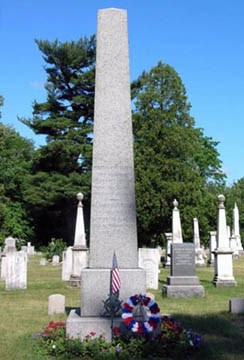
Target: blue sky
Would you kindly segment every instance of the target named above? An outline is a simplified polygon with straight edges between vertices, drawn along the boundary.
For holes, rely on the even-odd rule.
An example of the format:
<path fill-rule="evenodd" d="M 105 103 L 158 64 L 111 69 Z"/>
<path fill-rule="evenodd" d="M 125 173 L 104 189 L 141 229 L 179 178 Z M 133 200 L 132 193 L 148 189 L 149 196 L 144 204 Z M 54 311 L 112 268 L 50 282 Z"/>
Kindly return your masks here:
<path fill-rule="evenodd" d="M 244 126 L 244 0 L 238 0 L 72 0 L 2 0 L 0 6 L 0 38 L 1 46 L 0 69 L 0 94 L 4 96 L 5 102 L 2 112 L 2 122 L 11 125 L 23 136 L 33 139 L 37 145 L 43 144 L 43 137 L 34 135 L 29 129 L 18 121 L 16 116 L 31 117 L 33 100 L 44 101 L 46 93 L 43 86 L 46 78 L 42 56 L 33 39 L 42 39 L 66 41 L 77 40 L 81 37 L 90 35 L 96 32 L 97 9 L 101 8 L 114 7 L 128 9 L 131 80 L 135 79 L 144 70 L 148 70 L 160 60 L 173 66 L 182 79 L 187 91 L 189 101 L 192 105 L 191 114 L 195 119 L 197 127 L 203 128 L 205 134 L 220 142 L 218 150 L 230 184 L 244 176 L 244 148 L 243 144 Z"/>

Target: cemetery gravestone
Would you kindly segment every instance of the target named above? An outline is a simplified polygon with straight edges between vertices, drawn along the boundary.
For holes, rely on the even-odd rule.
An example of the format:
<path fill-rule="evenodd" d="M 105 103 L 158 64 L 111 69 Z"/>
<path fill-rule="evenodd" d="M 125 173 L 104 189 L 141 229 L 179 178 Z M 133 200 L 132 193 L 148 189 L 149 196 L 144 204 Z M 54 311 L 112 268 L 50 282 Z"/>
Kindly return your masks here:
<path fill-rule="evenodd" d="M 231 313 L 238 314 L 243 314 L 244 312 L 244 298 L 231 298 L 229 302 L 229 310 Z"/>
<path fill-rule="evenodd" d="M 16 239 L 12 237 L 7 237 L 5 240 L 5 242 L 4 253 L 16 251 Z"/>
<path fill-rule="evenodd" d="M 40 264 L 41 266 L 45 266 L 46 264 L 46 258 L 41 258 L 40 260 Z"/>
<path fill-rule="evenodd" d="M 178 202 L 176 199 L 173 201 L 173 205 L 174 207 L 172 213 L 172 242 L 175 243 L 182 243 L 183 241 L 181 223 L 180 216 L 180 212 L 178 208 Z"/>
<path fill-rule="evenodd" d="M 106 337 L 111 339 L 110 321 L 99 317 L 103 308 L 103 301 L 107 299 L 110 283 L 110 274 L 114 251 L 119 265 L 121 282 L 120 297 L 125 300 L 133 294 L 146 292 L 146 272 L 138 267 L 138 253 L 136 219 L 134 177 L 133 141 L 132 131 L 128 47 L 127 20 L 127 14 L 126 10 L 112 8 L 99 10 L 98 17 L 95 93 L 94 131 L 92 177 L 90 244 L 89 268 L 81 270 L 81 295 L 80 318 L 71 312 L 67 322 L 67 336 L 83 338 L 88 333 L 96 328 L 98 337 L 102 330 Z"/>
<path fill-rule="evenodd" d="M 26 289 L 27 287 L 27 254 L 24 252 L 19 251 L 21 252 L 12 252 L 6 253 L 6 265 L 5 282 L 5 286 L 6 290 L 17 289 Z"/>
<path fill-rule="evenodd" d="M 158 249 L 143 248 L 139 248 L 139 265 L 142 269 L 146 270 L 146 283 L 147 289 L 158 289 L 158 278 L 159 270 L 160 256 L 158 250 Z"/>
<path fill-rule="evenodd" d="M 48 297 L 48 313 L 49 315 L 56 314 L 61 314 L 65 313 L 65 296 L 60 294 L 53 294 Z"/>
<path fill-rule="evenodd" d="M 83 198 L 83 194 L 78 192 L 77 197 L 78 202 L 77 211 L 74 244 L 72 248 L 72 254 L 71 263 L 72 267 L 70 276 L 69 281 L 69 286 L 80 286 L 80 277 L 81 269 L 88 267 L 88 250 L 86 242 L 85 228 L 84 223 L 83 206 L 82 202 Z M 68 262 L 70 260 L 67 258 Z"/>
<path fill-rule="evenodd" d="M 167 279 L 167 285 L 164 285 L 163 290 L 163 294 L 168 297 L 183 297 L 200 296 L 204 296 L 204 289 L 199 282 L 199 278 L 195 274 L 195 248 L 194 244 L 190 243 L 186 243 L 178 244 L 172 243 L 171 248 L 171 271 L 170 275 Z"/>
<path fill-rule="evenodd" d="M 58 255 L 54 255 L 52 258 L 52 265 L 55 266 L 59 265 L 59 260 L 60 260 Z"/>
<path fill-rule="evenodd" d="M 229 245 L 229 240 L 227 232 L 226 218 L 224 202 L 226 198 L 222 194 L 218 196 L 218 217 L 217 240 L 217 248 L 213 251 L 215 258 L 214 264 L 215 264 L 214 270 L 215 270 L 213 282 L 216 287 L 229 286 L 236 286 L 237 284 L 233 275 L 233 257 L 232 259 L 233 252 Z"/>
<path fill-rule="evenodd" d="M 73 255 L 72 248 L 70 245 L 63 253 L 62 260 L 62 280 L 65 281 L 69 281 L 72 273 L 72 259 Z"/>

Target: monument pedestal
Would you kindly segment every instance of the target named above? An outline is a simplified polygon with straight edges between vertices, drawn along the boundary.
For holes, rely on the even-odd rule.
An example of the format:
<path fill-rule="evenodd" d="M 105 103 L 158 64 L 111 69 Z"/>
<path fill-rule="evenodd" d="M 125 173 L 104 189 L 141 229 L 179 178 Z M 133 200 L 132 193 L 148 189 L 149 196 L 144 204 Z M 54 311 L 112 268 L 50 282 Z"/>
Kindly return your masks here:
<path fill-rule="evenodd" d="M 82 268 L 86 268 L 88 265 L 88 248 L 83 246 L 73 246 L 72 249 L 72 273 L 68 282 L 70 286 L 75 287 L 80 287 L 80 273 Z"/>
<path fill-rule="evenodd" d="M 111 341 L 111 318 L 93 317 L 81 317 L 75 310 L 71 310 L 66 323 L 66 335 L 70 338 L 74 338 L 82 340 L 91 333 L 95 333 L 94 336 L 99 337 L 99 335 L 103 335 L 107 341 Z M 122 318 L 118 317 L 113 319 L 113 326 L 119 326 Z"/>
<path fill-rule="evenodd" d="M 229 248 L 223 249 L 225 248 L 220 248 L 213 251 L 215 258 L 215 273 L 213 281 L 213 283 L 216 287 L 231 286 L 236 286 L 237 284 L 233 275 L 233 258 L 232 260 L 233 251 Z"/>
<path fill-rule="evenodd" d="M 171 248 L 171 271 L 170 275 L 167 279 L 167 285 L 163 285 L 162 293 L 164 296 L 171 297 L 190 297 L 197 296 L 201 297 L 205 295 L 204 287 L 200 285 L 199 278 L 195 274 L 195 247 L 193 243 L 172 243 Z"/>
<path fill-rule="evenodd" d="M 188 297 L 197 296 L 201 297 L 205 295 L 204 287 L 200 285 L 198 276 L 169 276 L 167 279 L 167 285 L 163 285 L 163 295 L 167 296 L 168 297 Z"/>
<path fill-rule="evenodd" d="M 109 289 L 111 269 L 92 269 L 88 268 L 81 270 L 80 284 L 81 290 L 81 296 L 80 313 L 78 314 L 73 312 L 72 311 L 68 317 L 66 327 L 68 336 L 75 338 L 83 338 L 91 331 L 96 332 L 96 336 L 103 334 L 107 340 L 111 340 L 111 320 L 100 316 L 104 309 L 103 302 L 109 297 Z M 139 293 L 144 294 L 146 293 L 146 271 L 138 268 L 139 269 L 120 269 L 120 277 L 122 286 L 121 287 L 119 299 L 124 302 L 131 296 Z M 122 321 L 119 317 L 117 320 L 118 324 Z"/>

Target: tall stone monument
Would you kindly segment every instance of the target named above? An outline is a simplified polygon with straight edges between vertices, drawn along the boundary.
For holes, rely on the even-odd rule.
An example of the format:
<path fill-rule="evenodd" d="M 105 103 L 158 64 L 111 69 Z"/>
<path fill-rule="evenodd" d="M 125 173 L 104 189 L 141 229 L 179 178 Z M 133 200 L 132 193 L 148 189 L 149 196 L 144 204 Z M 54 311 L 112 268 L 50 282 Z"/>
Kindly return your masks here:
<path fill-rule="evenodd" d="M 240 232 L 239 219 L 239 210 L 237 205 L 235 202 L 233 210 L 233 224 L 232 235 L 236 238 L 237 248 L 240 255 L 244 254 L 243 253 L 243 248 L 241 240 Z"/>
<path fill-rule="evenodd" d="M 90 242 L 89 268 L 81 270 L 81 296 L 80 317 L 76 316 L 71 326 L 72 312 L 67 322 L 67 336 L 84 338 L 90 331 L 96 331 L 97 335 L 101 333 L 110 334 L 110 320 L 99 317 L 103 309 L 103 302 L 108 297 L 110 282 L 110 273 L 114 251 L 116 255 L 120 272 L 121 283 L 120 296 L 121 300 L 125 300 L 133 294 L 146 292 L 146 272 L 138 267 L 138 254 L 134 178 L 133 140 L 132 133 L 130 85 L 127 22 L 127 14 L 126 10 L 110 8 L 99 10 L 98 16 L 96 68 L 95 103 L 94 132 L 93 155 Z"/>
<path fill-rule="evenodd" d="M 205 265 L 205 257 L 204 250 L 201 246 L 200 241 L 200 236 L 198 219 L 197 218 L 193 218 L 193 242 L 195 246 L 195 262 L 196 266 L 201 266 Z"/>
<path fill-rule="evenodd" d="M 78 192 L 77 197 L 78 202 L 77 209 L 76 224 L 75 229 L 74 244 L 72 248 L 72 271 L 69 282 L 70 286 L 80 286 L 80 273 L 82 268 L 86 268 L 88 265 L 88 250 L 86 240 L 84 221 L 83 208 L 82 199 L 83 201 L 83 194 Z"/>
<path fill-rule="evenodd" d="M 226 218 L 224 202 L 226 198 L 222 194 L 218 196 L 218 213 L 217 236 L 217 248 L 213 251 L 215 258 L 214 264 L 215 272 L 213 282 L 216 287 L 225 286 L 236 286 L 236 282 L 233 273 L 233 258 L 232 260 L 233 251 L 229 245 L 229 240 L 227 232 Z"/>
<path fill-rule="evenodd" d="M 180 212 L 178 208 L 178 202 L 176 199 L 173 201 L 173 205 L 174 207 L 172 213 L 172 242 L 175 243 L 182 243 L 183 241 L 181 223 L 180 216 Z"/>

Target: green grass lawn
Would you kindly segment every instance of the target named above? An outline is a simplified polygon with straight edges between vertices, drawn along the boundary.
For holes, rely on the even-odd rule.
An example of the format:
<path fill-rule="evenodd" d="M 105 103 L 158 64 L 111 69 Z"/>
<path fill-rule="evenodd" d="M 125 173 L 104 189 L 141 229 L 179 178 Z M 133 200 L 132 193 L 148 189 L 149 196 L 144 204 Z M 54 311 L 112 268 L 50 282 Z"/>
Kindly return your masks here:
<path fill-rule="evenodd" d="M 229 299 L 233 297 L 244 297 L 244 257 L 234 261 L 234 275 L 237 282 L 237 287 L 223 288 L 216 288 L 212 285 L 213 273 L 213 268 L 197 268 L 197 274 L 205 290 L 205 298 L 172 299 L 162 297 L 162 287 L 169 273 L 169 269 L 161 269 L 159 291 L 149 291 L 155 294 L 157 302 L 163 314 L 171 314 L 187 328 L 199 333 L 203 336 L 203 344 L 195 359 L 235 360 L 244 360 L 244 315 L 234 315 L 229 313 Z M 50 264 L 39 266 L 40 257 L 36 256 L 28 261 L 28 290 L 17 290 L 5 291 L 4 282 L 0 280 L 0 360 L 6 360 L 37 359 L 37 355 L 33 354 L 33 334 L 42 331 L 45 325 L 51 320 L 57 321 L 66 319 L 66 315 L 48 315 L 48 296 L 57 293 L 65 295 L 67 307 L 78 307 L 80 300 L 80 291 L 76 288 L 70 288 L 61 279 L 61 266 L 54 267 Z"/>

